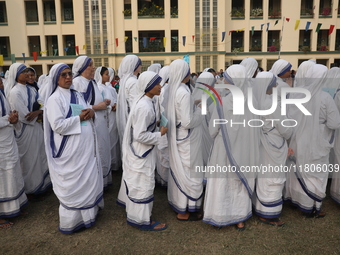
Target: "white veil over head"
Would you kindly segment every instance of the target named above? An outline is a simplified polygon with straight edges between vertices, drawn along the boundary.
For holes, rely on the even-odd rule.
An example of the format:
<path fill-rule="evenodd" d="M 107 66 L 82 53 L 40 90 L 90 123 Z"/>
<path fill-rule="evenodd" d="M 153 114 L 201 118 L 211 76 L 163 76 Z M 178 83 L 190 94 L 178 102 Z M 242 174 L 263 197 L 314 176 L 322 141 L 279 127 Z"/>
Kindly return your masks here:
<path fill-rule="evenodd" d="M 5 82 L 4 85 L 4 89 L 6 97 L 8 97 L 9 94 L 11 89 L 14 87 L 17 82 L 17 79 L 20 74 L 21 73 L 27 68 L 24 64 L 20 63 L 15 63 L 11 65 L 9 69 L 8 77 Z"/>

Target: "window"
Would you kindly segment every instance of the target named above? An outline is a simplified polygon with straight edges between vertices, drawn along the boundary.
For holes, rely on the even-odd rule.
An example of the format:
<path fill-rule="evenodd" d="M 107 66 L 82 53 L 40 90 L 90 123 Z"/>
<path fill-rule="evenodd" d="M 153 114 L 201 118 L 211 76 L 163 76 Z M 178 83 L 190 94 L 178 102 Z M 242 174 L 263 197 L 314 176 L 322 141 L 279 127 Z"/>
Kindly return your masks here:
<path fill-rule="evenodd" d="M 276 59 L 267 59 L 267 71 L 268 71 L 272 68 L 273 64 L 278 60 Z"/>
<path fill-rule="evenodd" d="M 9 37 L 0 37 L 0 55 L 3 55 L 5 57 L 9 57 L 11 53 L 10 50 L 10 48 Z"/>
<path fill-rule="evenodd" d="M 268 31 L 268 40 L 267 45 L 269 53 L 270 52 L 274 52 L 279 51 L 280 43 L 280 31 L 275 31 L 275 30 L 273 31 Z"/>
<path fill-rule="evenodd" d="M 32 52 L 38 52 L 38 55 L 40 55 L 41 48 L 40 41 L 40 37 L 38 36 L 29 36 L 28 39 L 29 49 L 29 53 L 31 57 L 33 56 Z"/>
<path fill-rule="evenodd" d="M 73 21 L 74 19 L 73 8 L 73 4 L 72 0 L 63 0 L 61 1 L 62 17 L 62 21 Z"/>
<path fill-rule="evenodd" d="M 340 51 L 340 29 L 337 29 L 336 32 L 336 38 L 335 49 L 336 51 Z"/>
<path fill-rule="evenodd" d="M 73 35 L 65 35 L 64 38 L 64 47 L 65 55 L 76 55 L 75 44 L 75 36 Z"/>
<path fill-rule="evenodd" d="M 143 59 L 142 64 L 142 72 L 147 71 L 147 68 L 151 65 L 151 61 L 144 61 Z"/>
<path fill-rule="evenodd" d="M 133 40 L 132 35 L 132 31 L 125 31 L 125 52 L 133 52 L 133 43 L 132 38 Z"/>
<path fill-rule="evenodd" d="M 313 0 L 312 1 L 310 0 L 301 0 L 301 5 L 300 16 L 303 17 L 313 17 L 314 15 L 314 5 Z"/>
<path fill-rule="evenodd" d="M 54 1 L 45 1 L 43 2 L 44 12 L 44 22 L 52 22 L 56 21 L 56 18 L 55 5 Z"/>
<path fill-rule="evenodd" d="M 244 18 L 244 10 L 245 12 L 244 4 L 244 0 L 232 0 L 232 2 L 231 13 L 230 13 L 232 18 Z"/>
<path fill-rule="evenodd" d="M 251 0 L 250 5 L 250 17 L 252 18 L 263 17 L 263 4 L 262 0 Z"/>
<path fill-rule="evenodd" d="M 250 37 L 249 35 L 250 40 L 249 45 L 249 51 L 262 51 L 262 31 L 254 31 L 253 35 L 251 30 L 250 32 Z"/>
<path fill-rule="evenodd" d="M 318 32 L 317 47 L 317 51 L 328 51 L 329 49 L 329 41 L 328 30 L 321 30 Z"/>
<path fill-rule="evenodd" d="M 300 30 L 299 41 L 299 51 L 308 52 L 312 51 L 311 50 L 311 30 L 306 31 L 304 30 Z"/>
<path fill-rule="evenodd" d="M 165 31 L 139 31 L 139 37 L 138 35 L 139 41 L 139 52 L 165 52 L 165 48 L 163 44 L 163 39 L 165 35 Z"/>
<path fill-rule="evenodd" d="M 158 16 L 156 17 L 164 16 L 164 0 L 138 0 L 138 16 Z"/>
<path fill-rule="evenodd" d="M 171 30 L 171 52 L 178 52 L 179 47 L 178 44 L 178 30 Z"/>
<path fill-rule="evenodd" d="M 47 56 L 59 56 L 58 47 L 58 42 L 56 34 L 55 36 L 46 36 L 46 44 Z"/>
<path fill-rule="evenodd" d="M 244 32 L 239 32 L 234 31 L 231 35 L 231 51 L 242 52 L 244 51 L 243 40 L 244 42 Z"/>
<path fill-rule="evenodd" d="M 0 23 L 7 23 L 7 17 L 6 6 L 6 2 L 4 1 L 0 1 Z"/>
<path fill-rule="evenodd" d="M 25 1 L 26 18 L 26 22 L 39 22 L 38 18 L 37 3 L 36 1 Z"/>
<path fill-rule="evenodd" d="M 332 15 L 332 0 L 320 0 L 319 13 L 319 17 L 331 17 Z"/>
<path fill-rule="evenodd" d="M 269 12 L 268 14 L 269 18 L 274 19 L 281 18 L 281 0 L 269 0 Z"/>
<path fill-rule="evenodd" d="M 178 0 L 171 0 L 170 5 L 170 14 L 172 18 L 174 18 L 178 17 Z"/>

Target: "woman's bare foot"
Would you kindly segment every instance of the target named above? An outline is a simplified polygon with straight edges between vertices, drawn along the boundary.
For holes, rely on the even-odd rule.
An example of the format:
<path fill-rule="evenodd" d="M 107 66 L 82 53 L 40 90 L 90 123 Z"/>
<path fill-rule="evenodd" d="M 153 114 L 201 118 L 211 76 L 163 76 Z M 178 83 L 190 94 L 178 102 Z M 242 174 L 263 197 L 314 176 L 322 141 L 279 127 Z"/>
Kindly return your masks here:
<path fill-rule="evenodd" d="M 13 226 L 15 224 L 9 221 L 4 219 L 0 219 L 0 229 L 3 228 L 9 228 Z"/>

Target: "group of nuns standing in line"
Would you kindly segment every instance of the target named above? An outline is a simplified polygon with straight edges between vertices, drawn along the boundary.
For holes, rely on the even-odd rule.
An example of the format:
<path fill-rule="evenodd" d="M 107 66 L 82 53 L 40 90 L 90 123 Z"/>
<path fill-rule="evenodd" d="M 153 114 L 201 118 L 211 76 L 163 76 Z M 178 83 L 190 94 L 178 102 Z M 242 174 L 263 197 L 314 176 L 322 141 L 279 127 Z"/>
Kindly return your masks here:
<path fill-rule="evenodd" d="M 209 71 L 202 72 L 193 85 L 188 63 L 180 59 L 174 60 L 168 67 L 153 63 L 146 72 L 141 72 L 142 60 L 134 55 L 126 55 L 119 66 L 120 87 L 118 95 L 110 83 L 114 75 L 114 69 L 103 67 L 95 68 L 93 60 L 85 55 L 76 59 L 72 68 L 62 63 L 55 64 L 38 85 L 27 78 L 33 69 L 19 63 L 11 64 L 4 86 L 0 86 L 0 154 L 2 159 L 0 163 L 0 228 L 10 227 L 14 224 L 5 219 L 19 215 L 27 202 L 26 194 L 43 194 L 52 183 L 54 192 L 59 200 L 59 231 L 68 234 L 94 225 L 99 209 L 104 207 L 103 193 L 105 188 L 112 183 L 112 170 L 117 170 L 122 166 L 123 171 L 117 203 L 125 207 L 128 224 L 149 231 L 166 230 L 167 224 L 151 219 L 155 182 L 167 187 L 168 201 L 180 221 L 202 221 L 217 227 L 235 225 L 237 230 L 245 230 L 245 222 L 254 212 L 262 223 L 277 226 L 285 224 L 279 219 L 284 200 L 289 200 L 309 217 L 322 218 L 326 213 L 320 210 L 325 195 L 330 170 L 339 170 L 340 156 L 340 95 L 339 68 L 328 69 L 312 60 L 306 61 L 299 66 L 294 82 L 290 81 L 291 63 L 279 58 L 268 72 L 259 72 L 257 60 L 249 58 L 227 68 L 219 80 Z M 292 86 L 302 88 L 310 92 L 312 98 L 302 106 L 312 115 L 306 115 L 294 105 L 288 105 L 285 116 L 281 110 L 281 89 Z M 231 90 L 223 88 L 214 88 L 219 82 L 237 87 L 244 94 L 244 115 L 234 115 L 234 96 Z M 332 171 L 331 197 L 340 204 L 340 171 Z M 241 171 L 246 167 L 260 166 L 287 167 L 297 171 Z M 261 111 L 272 109 L 273 97 L 277 97 L 278 106 L 267 115 L 256 115 L 248 107 L 249 96 L 254 109 Z M 201 97 L 206 92 L 211 95 L 218 92 L 211 104 L 203 107 Z M 196 171 L 216 166 L 225 167 L 236 171 Z M 292 91 L 286 98 L 297 100 L 304 98 L 303 94 Z M 247 125 L 248 120 L 260 120 L 263 125 L 257 127 Z M 215 119 L 224 119 L 236 124 L 216 125 Z M 309 171 L 316 166 L 321 166 L 324 171 Z M 295 119 L 296 125 L 282 125 Z M 334 146 L 333 155 L 331 163 L 328 156 Z M 202 107 L 207 108 L 207 114 L 202 114 Z"/>

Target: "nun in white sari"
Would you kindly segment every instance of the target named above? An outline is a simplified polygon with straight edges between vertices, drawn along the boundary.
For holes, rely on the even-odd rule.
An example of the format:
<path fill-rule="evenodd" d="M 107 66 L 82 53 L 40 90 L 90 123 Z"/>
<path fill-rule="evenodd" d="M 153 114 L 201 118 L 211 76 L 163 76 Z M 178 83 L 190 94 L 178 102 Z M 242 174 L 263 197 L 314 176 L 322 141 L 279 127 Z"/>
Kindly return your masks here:
<path fill-rule="evenodd" d="M 135 55 L 126 55 L 120 64 L 118 71 L 118 75 L 120 79 L 119 86 L 119 90 L 117 104 L 117 120 L 120 144 L 122 144 L 123 137 L 128 116 L 133 103 L 136 96 L 137 90 L 135 87 L 137 82 L 137 76 L 141 71 L 141 67 L 142 63 L 140 58 Z"/>
<path fill-rule="evenodd" d="M 286 162 L 288 151 L 288 146 L 286 140 L 288 140 L 293 132 L 292 127 L 286 127 L 281 124 L 287 117 L 281 115 L 281 107 L 278 106 L 273 113 L 266 115 L 258 116 L 264 123 L 260 130 L 260 159 L 261 165 L 267 167 L 266 171 L 261 172 L 257 174 L 256 185 L 256 191 L 253 197 L 253 201 L 255 209 L 255 213 L 260 217 L 260 221 L 267 224 L 275 226 L 281 226 L 285 224 L 278 219 L 281 212 L 283 203 L 282 194 L 286 178 L 286 174 L 282 169 Z M 273 102 L 273 97 L 278 96 L 275 88 L 276 84 L 276 78 L 273 73 L 267 72 L 260 72 L 254 81 L 253 93 L 258 102 L 256 109 L 261 111 L 271 109 Z M 276 122 L 272 122 L 273 118 Z M 275 93 L 272 95 L 274 89 Z"/>
<path fill-rule="evenodd" d="M 0 80 L 0 159 L 1 157 L 0 164 L 0 229 L 10 227 L 14 224 L 4 219 L 5 218 L 11 218 L 20 215 L 22 209 L 27 203 L 27 199 L 24 188 L 24 182 L 20 165 L 20 161 L 17 144 L 14 135 L 14 126 L 18 120 L 18 114 L 16 111 L 12 111 L 8 102 L 5 96 L 2 84 L 2 80 Z"/>
<path fill-rule="evenodd" d="M 310 66 L 304 70 L 300 65 L 297 74 L 299 80 L 297 80 L 297 86 L 310 90 L 311 96 L 311 100 L 304 104 L 304 107 L 312 114 L 307 116 L 303 114 L 300 110 L 293 106 L 288 106 L 288 118 L 296 120 L 298 124 L 294 130 L 289 146 L 295 152 L 297 171 L 289 173 L 287 177 L 285 193 L 285 199 L 289 200 L 309 216 L 318 217 L 324 217 L 325 213 L 321 211 L 322 200 L 326 197 L 326 188 L 328 177 L 328 167 L 330 150 L 334 144 L 334 129 L 340 128 L 340 118 L 338 110 L 332 98 L 327 92 L 321 91 L 327 72 L 327 67 L 317 64 L 309 63 L 306 61 L 304 65 Z M 290 98 L 300 98 L 305 96 L 297 93 L 290 95 Z M 303 75 L 298 75 L 302 68 Z"/>
<path fill-rule="evenodd" d="M 48 158 L 48 162 L 50 169 L 54 192 L 58 198 L 60 203 L 59 210 L 59 230 L 65 234 L 70 234 L 84 227 L 88 228 L 94 224 L 99 208 L 103 208 L 104 203 L 103 198 L 103 182 L 101 164 L 98 154 L 96 133 L 94 124 L 92 119 L 94 113 L 90 106 L 84 99 L 82 94 L 70 88 L 72 84 L 72 76 L 71 69 L 65 64 L 61 63 L 53 66 L 49 75 L 48 82 L 44 85 L 50 87 L 51 95 L 47 97 L 44 114 L 45 147 Z"/>
<path fill-rule="evenodd" d="M 117 124 L 117 116 L 116 112 L 117 106 L 117 101 L 118 95 L 115 88 L 112 87 L 111 83 L 114 77 L 115 73 L 114 69 L 108 67 L 110 79 L 109 82 L 105 83 L 110 93 L 111 97 L 111 108 L 112 106 L 109 116 L 109 131 L 110 135 L 111 153 L 111 168 L 114 172 L 120 169 L 122 164 L 121 159 L 121 153 L 119 140 L 119 136 Z"/>
<path fill-rule="evenodd" d="M 333 167 L 334 169 L 332 175 L 332 183 L 330 189 L 330 194 L 333 200 L 339 204 L 340 204 L 340 151 L 340 131 L 338 128 L 335 132 L 334 151 L 334 163 Z M 334 88 L 336 88 L 336 93 L 334 96 L 335 104 L 340 112 L 340 69 L 338 68 L 333 68 L 330 70 L 336 70 L 336 74 L 334 76 L 337 83 L 333 83 Z"/>
<path fill-rule="evenodd" d="M 103 122 L 100 131 L 97 128 L 97 132 L 104 132 L 98 136 L 98 140 L 98 144 L 105 152 L 105 161 L 101 160 L 103 169 L 104 176 L 107 175 L 104 179 L 104 187 L 112 184 L 111 160 L 111 140 L 109 139 L 110 135 L 110 113 L 112 110 L 111 104 L 114 99 L 110 90 L 105 84 L 110 78 L 108 69 L 105 67 L 97 67 L 94 78 L 97 83 L 98 88 L 101 94 L 103 100 L 106 99 L 110 100 L 110 105 L 107 105 L 106 112 L 104 116 L 104 120 L 98 120 Z"/>
<path fill-rule="evenodd" d="M 210 134 L 214 139 L 214 144 L 208 166 L 218 170 L 218 166 L 226 170 L 222 171 L 210 172 L 210 175 L 206 174 L 207 180 L 204 208 L 204 222 L 220 227 L 236 224 L 237 230 L 245 230 L 244 220 L 245 221 L 252 216 L 252 203 L 251 199 L 253 195 L 255 179 L 255 173 L 250 169 L 259 165 L 259 147 L 258 130 L 241 123 L 248 123 L 249 119 L 254 119 L 254 115 L 248 110 L 247 99 L 244 103 L 244 115 L 233 115 L 233 94 L 231 93 L 222 98 L 222 107 L 219 103 L 213 113 L 209 125 Z M 244 67 L 240 65 L 231 65 L 224 73 L 224 77 L 228 83 L 237 86 L 247 98 L 247 88 L 246 71 Z M 215 119 L 225 119 L 229 121 L 226 125 L 214 124 Z"/>
<path fill-rule="evenodd" d="M 138 227 L 142 230 L 151 230 L 153 231 L 166 229 L 166 225 L 158 222 L 152 222 L 151 215 L 154 197 L 156 155 L 155 146 L 159 144 L 161 136 L 167 132 L 167 128 L 161 127 L 160 132 L 156 132 L 157 121 L 155 107 L 153 100 L 153 96 L 160 94 L 161 88 L 160 83 L 161 77 L 154 72 L 146 71 L 141 74 L 136 87 L 138 96 L 131 109 L 124 134 L 123 143 L 123 179 L 122 184 L 125 191 L 124 196 L 125 206 L 126 204 L 127 220 L 128 224 Z"/>
<path fill-rule="evenodd" d="M 72 68 L 73 76 L 73 83 L 74 89 L 83 94 L 84 98 L 92 107 L 95 112 L 95 121 L 94 121 L 96 129 L 98 141 L 99 154 L 101 161 L 102 170 L 104 181 L 104 188 L 111 184 L 112 184 L 111 165 L 111 156 L 109 140 L 108 119 L 108 111 L 107 107 L 110 106 L 110 99 L 105 98 L 103 94 L 100 91 L 98 85 L 94 79 L 95 69 L 92 59 L 86 56 L 79 56 L 75 61 Z"/>
<path fill-rule="evenodd" d="M 207 85 L 213 87 L 215 86 L 216 80 L 214 76 L 211 72 L 204 72 L 200 74 L 200 75 L 197 79 L 195 84 L 195 88 L 192 95 L 195 101 L 197 100 L 201 100 L 202 99 L 202 95 L 206 94 L 206 91 L 210 91 L 210 93 L 212 93 L 208 86 L 204 86 Z M 208 127 L 211 115 L 209 111 L 208 111 L 206 116 L 205 114 L 204 119 L 202 122 L 202 141 L 201 145 L 203 161 L 203 165 L 206 166 L 208 161 L 208 158 L 210 154 L 212 145 L 213 145 L 213 140 L 209 133 L 209 127 Z M 212 109 L 213 109 L 214 105 L 213 104 L 208 107 Z M 206 100 L 209 102 L 211 101 Z"/>
<path fill-rule="evenodd" d="M 190 69 L 188 64 L 184 60 L 178 59 L 170 64 L 169 93 L 168 104 L 166 109 L 166 116 L 168 119 L 168 124 L 169 130 L 168 135 L 168 139 L 170 166 L 170 172 L 168 182 L 168 200 L 170 205 L 177 213 L 177 220 L 199 220 L 203 217 L 200 214 L 194 213 L 199 211 L 201 206 L 203 193 L 203 172 L 195 172 L 196 166 L 203 166 L 201 143 L 202 141 L 202 124 L 204 117 L 201 113 L 201 109 L 195 106 L 193 96 L 192 98 L 190 88 L 186 84 L 190 79 Z"/>
<path fill-rule="evenodd" d="M 25 194 L 39 194 L 45 192 L 51 185 L 46 156 L 44 149 L 44 138 L 42 124 L 37 122 L 38 118 L 42 111 L 33 111 L 33 105 L 37 100 L 38 94 L 34 88 L 26 85 L 27 73 L 25 73 L 26 66 L 24 64 L 16 63 L 11 65 L 9 72 L 9 76 L 6 83 L 5 89 L 6 95 L 10 104 L 11 108 L 17 110 L 19 115 L 19 121 L 15 128 L 15 135 L 19 153 L 21 167 L 25 185 Z"/>
<path fill-rule="evenodd" d="M 167 133 L 161 137 L 159 145 L 157 145 L 157 168 L 156 179 L 157 183 L 164 187 L 167 186 L 170 165 L 169 164 L 169 155 L 168 144 Z M 161 84 L 162 88 L 161 93 L 158 97 L 159 111 L 164 114 L 167 106 L 168 98 L 168 92 L 169 66 L 165 66 L 160 70 L 159 74 L 162 79 Z"/>

